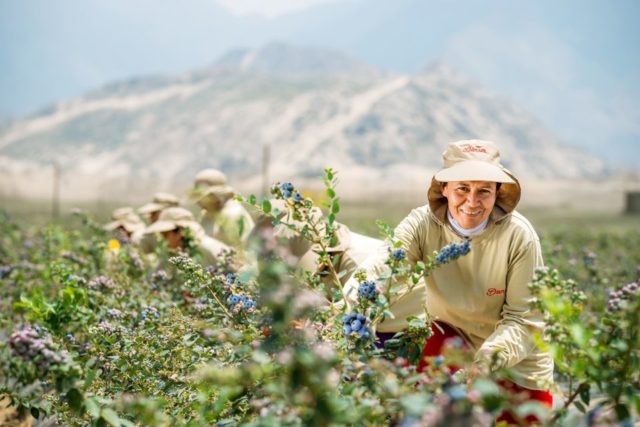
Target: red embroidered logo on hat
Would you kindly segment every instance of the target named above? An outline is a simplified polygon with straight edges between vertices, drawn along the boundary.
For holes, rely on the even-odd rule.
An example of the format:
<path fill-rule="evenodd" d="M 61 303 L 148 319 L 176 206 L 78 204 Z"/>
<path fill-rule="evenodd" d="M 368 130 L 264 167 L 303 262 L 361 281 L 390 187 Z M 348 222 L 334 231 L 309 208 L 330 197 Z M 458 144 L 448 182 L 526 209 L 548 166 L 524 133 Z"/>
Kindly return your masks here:
<path fill-rule="evenodd" d="M 492 296 L 505 294 L 506 292 L 507 291 L 503 289 L 489 288 L 486 293 L 487 296 Z"/>
<path fill-rule="evenodd" d="M 484 146 L 478 145 L 465 144 L 460 147 L 462 147 L 462 151 L 466 153 L 469 152 L 478 152 L 487 153 L 487 152 Z"/>

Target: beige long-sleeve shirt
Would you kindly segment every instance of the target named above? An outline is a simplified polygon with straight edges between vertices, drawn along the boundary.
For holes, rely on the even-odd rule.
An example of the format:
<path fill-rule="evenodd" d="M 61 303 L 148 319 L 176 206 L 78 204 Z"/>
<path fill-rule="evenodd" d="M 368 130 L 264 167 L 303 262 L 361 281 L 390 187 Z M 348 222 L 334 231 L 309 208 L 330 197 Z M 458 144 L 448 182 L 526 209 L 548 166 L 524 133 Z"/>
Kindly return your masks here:
<path fill-rule="evenodd" d="M 210 212 L 203 209 L 200 218 L 200 222 L 208 235 L 230 246 L 235 247 L 244 246 L 247 242 L 249 236 L 255 225 L 253 219 L 240 202 L 231 199 L 226 202 L 221 210 L 217 212 Z"/>
<path fill-rule="evenodd" d="M 418 303 L 414 295 L 398 298 L 393 304 L 391 311 L 398 317 L 419 314 L 419 307 L 425 303 L 429 314 L 455 327 L 477 352 L 478 358 L 497 350 L 501 366 L 511 368 L 517 376 L 514 381 L 525 388 L 546 390 L 553 381 L 553 361 L 549 354 L 536 346 L 532 335 L 542 332 L 544 325 L 541 313 L 531 310 L 529 306 L 532 296 L 528 288 L 536 268 L 543 265 L 539 240 L 532 226 L 522 215 L 514 211 L 508 214 L 492 215 L 485 231 L 471 240 L 471 253 L 434 270 L 424 281 L 424 299 Z M 431 213 L 427 205 L 412 211 L 396 228 L 395 235 L 402 243 L 411 265 L 421 260 L 426 262 L 429 255 L 450 243 L 459 243 L 463 240 L 445 223 Z M 370 279 L 384 274 L 386 253 L 380 253 L 361 264 Z M 352 278 L 344 287 L 346 300 L 352 302 L 356 301 L 358 283 Z M 383 331 L 393 331 L 398 325 L 389 322 Z"/>

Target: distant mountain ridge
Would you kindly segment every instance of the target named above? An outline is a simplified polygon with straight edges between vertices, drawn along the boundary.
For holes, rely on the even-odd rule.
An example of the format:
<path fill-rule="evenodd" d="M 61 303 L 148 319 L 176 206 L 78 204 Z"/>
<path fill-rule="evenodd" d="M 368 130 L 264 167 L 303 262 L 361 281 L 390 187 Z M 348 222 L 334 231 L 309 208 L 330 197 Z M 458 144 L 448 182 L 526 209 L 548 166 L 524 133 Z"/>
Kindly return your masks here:
<path fill-rule="evenodd" d="M 258 50 L 246 49 L 237 49 L 227 53 L 214 62 L 213 67 L 216 68 L 220 67 L 236 71 L 252 72 L 291 77 L 327 75 L 343 75 L 380 76 L 384 73 L 378 68 L 354 59 L 342 52 L 324 49 L 294 46 L 283 43 L 271 43 Z"/>
<path fill-rule="evenodd" d="M 56 105 L 37 115 L 0 127 L 0 195 L 36 194 L 51 175 L 43 166 L 55 161 L 62 167 L 65 193 L 85 197 L 147 192 L 151 189 L 184 189 L 199 169 L 215 166 L 229 174 L 240 187 L 257 188 L 262 166 L 262 146 L 271 147 L 269 172 L 271 179 L 290 179 L 316 176 L 326 166 L 340 170 L 343 184 L 356 188 L 377 180 L 380 192 L 393 182 L 422 183 L 441 163 L 440 156 L 447 142 L 475 138 L 490 139 L 498 142 L 506 163 L 517 175 L 526 178 L 574 178 L 600 176 L 607 171 L 600 160 L 580 150 L 564 145 L 542 127 L 533 116 L 510 102 L 465 79 L 445 64 L 435 64 L 412 77 L 388 73 L 337 52 L 272 43 L 258 50 L 229 52 L 209 67 L 179 75 L 132 79 L 112 84 L 77 99 Z"/>

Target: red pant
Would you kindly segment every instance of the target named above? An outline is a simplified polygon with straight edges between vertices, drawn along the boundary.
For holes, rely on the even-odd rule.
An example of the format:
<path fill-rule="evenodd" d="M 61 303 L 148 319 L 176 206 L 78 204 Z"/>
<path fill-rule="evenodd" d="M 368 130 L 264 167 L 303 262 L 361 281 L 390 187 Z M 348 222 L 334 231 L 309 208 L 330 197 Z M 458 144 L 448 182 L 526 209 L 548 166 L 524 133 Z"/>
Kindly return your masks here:
<path fill-rule="evenodd" d="M 444 332 L 443 334 L 436 326 L 432 326 L 433 335 L 426 341 L 422 354 L 422 358 L 418 366 L 418 371 L 422 373 L 429 364 L 425 358 L 442 355 L 446 340 L 462 340 L 462 337 L 452 327 L 445 323 L 441 322 L 436 322 Z M 551 409 L 553 401 L 553 397 L 551 392 L 544 390 L 533 390 L 522 387 L 510 381 L 500 379 L 499 383 L 502 388 L 512 396 L 519 395 L 523 395 L 523 401 L 537 401 L 547 406 Z M 498 417 L 496 421 L 505 421 L 511 424 L 518 424 L 511 413 L 505 411 Z M 529 414 L 524 421 L 527 425 L 539 421 L 535 416 Z M 460 368 L 456 366 L 448 366 L 454 372 Z M 461 341 L 462 347 L 468 347 L 465 341 Z"/>

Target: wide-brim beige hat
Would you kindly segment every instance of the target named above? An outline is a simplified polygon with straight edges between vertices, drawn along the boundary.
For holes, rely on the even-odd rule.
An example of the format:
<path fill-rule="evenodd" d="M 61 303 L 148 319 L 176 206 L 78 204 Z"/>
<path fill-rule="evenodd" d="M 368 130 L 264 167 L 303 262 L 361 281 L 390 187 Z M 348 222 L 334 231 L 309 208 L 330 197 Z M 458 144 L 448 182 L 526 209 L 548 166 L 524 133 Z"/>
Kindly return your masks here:
<path fill-rule="evenodd" d="M 144 215 L 159 211 L 169 207 L 174 207 L 179 206 L 180 202 L 178 198 L 170 193 L 156 193 L 153 198 L 151 202 L 144 205 L 137 210 L 139 213 Z"/>
<path fill-rule="evenodd" d="M 200 185 L 190 189 L 187 194 L 189 198 L 192 202 L 197 203 L 209 196 L 212 196 L 217 198 L 223 202 L 231 198 L 235 193 L 232 187 L 227 185 L 204 186 Z"/>
<path fill-rule="evenodd" d="M 151 202 L 144 205 L 137 210 L 139 214 L 145 215 L 150 214 L 154 212 L 160 211 L 167 207 L 165 205 L 158 203 Z"/>
<path fill-rule="evenodd" d="M 435 179 L 440 182 L 465 181 L 484 181 L 506 183 L 514 183 L 513 179 L 498 166 L 475 160 L 466 160 L 458 163 L 453 166 L 441 170 L 435 175 Z"/>
<path fill-rule="evenodd" d="M 171 207 L 163 210 L 160 215 L 157 221 L 150 225 L 145 230 L 146 234 L 167 232 L 179 228 L 189 228 L 198 236 L 201 234 L 202 228 L 200 224 L 196 222 L 191 212 L 183 208 L 177 207 Z"/>
<path fill-rule="evenodd" d="M 434 177 L 438 182 L 465 181 L 485 181 L 505 183 L 513 183 L 515 182 L 500 163 L 500 156 L 498 148 L 493 142 L 480 140 L 464 140 L 449 144 L 443 155 L 444 168 L 437 172 Z"/>
<path fill-rule="evenodd" d="M 442 192 L 443 183 L 455 181 L 484 181 L 501 183 L 497 195 L 492 218 L 497 219 L 513 211 L 519 203 L 521 192 L 521 188 L 519 182 L 512 172 L 502 166 L 500 162 L 500 154 L 496 145 L 492 141 L 476 140 L 464 140 L 448 144 L 447 149 L 443 154 L 444 167 L 433 176 L 428 191 L 428 200 L 431 212 L 443 222 L 446 215 L 447 201 Z"/>
<path fill-rule="evenodd" d="M 235 192 L 231 186 L 227 185 L 227 180 L 225 174 L 218 170 L 214 169 L 204 169 L 197 174 L 194 181 L 194 185 L 187 193 L 190 200 L 195 203 L 202 201 L 206 196 L 214 196 L 223 203 L 225 202 L 233 196 Z"/>
<path fill-rule="evenodd" d="M 103 228 L 108 231 L 112 231 L 120 227 L 124 228 L 127 232 L 131 233 L 135 232 L 144 228 L 145 226 L 143 222 L 139 222 L 124 220 L 117 220 L 106 224 Z"/>
<path fill-rule="evenodd" d="M 145 225 L 131 207 L 122 207 L 114 210 L 111 217 L 112 221 L 104 225 L 103 228 L 108 231 L 112 231 L 120 227 L 124 228 L 127 232 L 131 233 L 143 229 Z"/>

